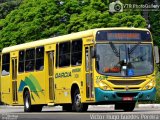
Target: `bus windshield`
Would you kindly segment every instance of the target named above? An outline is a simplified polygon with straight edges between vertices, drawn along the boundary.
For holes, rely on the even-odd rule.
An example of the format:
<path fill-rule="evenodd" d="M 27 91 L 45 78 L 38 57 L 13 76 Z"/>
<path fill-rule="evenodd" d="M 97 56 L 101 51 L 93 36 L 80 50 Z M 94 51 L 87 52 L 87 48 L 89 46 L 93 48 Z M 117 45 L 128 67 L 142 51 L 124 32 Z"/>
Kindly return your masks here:
<path fill-rule="evenodd" d="M 134 76 L 147 75 L 152 73 L 153 71 L 153 64 L 152 45 L 150 44 L 143 44 L 139 43 L 131 44 L 120 44 L 106 43 L 104 44 L 97 44 L 96 47 L 96 54 L 97 58 L 96 59 L 96 63 L 97 71 L 101 74 L 112 76 Z"/>

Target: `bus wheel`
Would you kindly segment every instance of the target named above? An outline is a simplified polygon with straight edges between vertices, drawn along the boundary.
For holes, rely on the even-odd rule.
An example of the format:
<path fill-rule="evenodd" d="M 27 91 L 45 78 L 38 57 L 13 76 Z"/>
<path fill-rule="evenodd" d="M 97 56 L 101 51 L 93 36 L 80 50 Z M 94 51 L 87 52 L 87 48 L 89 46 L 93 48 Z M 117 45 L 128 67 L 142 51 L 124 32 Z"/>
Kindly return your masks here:
<path fill-rule="evenodd" d="M 118 109 L 116 110 L 121 109 L 127 112 L 132 111 L 134 110 L 136 102 L 131 102 L 127 103 L 119 103 L 115 104 L 115 109 Z"/>
<path fill-rule="evenodd" d="M 31 105 L 31 102 L 30 95 L 29 91 L 26 91 L 24 95 L 24 112 L 41 112 L 42 110 L 43 105 Z"/>
<path fill-rule="evenodd" d="M 31 102 L 30 95 L 29 91 L 26 91 L 24 95 L 24 112 L 32 112 L 32 107 Z"/>
<path fill-rule="evenodd" d="M 78 112 L 82 112 L 87 111 L 88 107 L 88 105 L 86 104 L 81 103 L 81 97 L 79 89 L 76 89 L 74 93 L 74 96 L 72 106 L 72 110 Z"/>
<path fill-rule="evenodd" d="M 123 110 L 127 112 L 132 111 L 134 110 L 136 103 L 134 102 L 132 103 L 125 103 L 123 107 Z"/>

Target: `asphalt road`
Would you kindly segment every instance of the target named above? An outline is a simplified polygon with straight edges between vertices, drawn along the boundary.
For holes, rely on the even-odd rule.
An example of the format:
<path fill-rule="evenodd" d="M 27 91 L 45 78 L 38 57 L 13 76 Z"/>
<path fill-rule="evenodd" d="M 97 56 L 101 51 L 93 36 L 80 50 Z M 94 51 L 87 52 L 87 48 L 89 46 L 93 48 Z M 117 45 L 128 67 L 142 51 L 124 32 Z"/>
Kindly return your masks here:
<path fill-rule="evenodd" d="M 61 107 L 60 106 L 54 107 L 44 107 L 42 111 L 43 112 L 31 113 L 24 113 L 23 111 L 23 107 L 1 106 L 0 107 L 0 119 L 5 120 L 157 120 L 155 119 L 160 120 L 160 107 L 155 107 L 153 108 L 152 106 L 148 107 L 144 107 L 134 108 L 136 109 L 132 112 L 126 112 L 119 110 L 120 111 L 114 110 L 114 106 L 89 106 L 89 108 L 87 112 L 83 112 L 79 113 L 75 112 L 63 112 Z"/>

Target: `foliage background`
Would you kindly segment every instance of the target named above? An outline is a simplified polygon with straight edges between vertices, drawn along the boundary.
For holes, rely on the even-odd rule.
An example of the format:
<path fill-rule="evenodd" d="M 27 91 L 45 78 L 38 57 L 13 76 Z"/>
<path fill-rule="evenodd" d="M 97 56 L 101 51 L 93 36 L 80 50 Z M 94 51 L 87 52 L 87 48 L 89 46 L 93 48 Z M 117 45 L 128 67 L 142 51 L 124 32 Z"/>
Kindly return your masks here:
<path fill-rule="evenodd" d="M 107 27 L 113 27 L 124 26 L 133 27 L 131 26 L 138 27 L 146 27 L 146 23 L 145 19 L 141 16 L 140 12 L 133 12 L 131 11 L 113 14 L 108 13 L 109 0 L 23 0 L 19 6 L 13 7 L 14 10 L 6 12 L 7 16 L 2 18 L 0 22 L 1 29 L 0 34 L 0 49 L 7 46 L 14 45 L 35 40 L 66 34 L 94 28 Z M 12 0 L 15 2 L 17 1 Z"/>

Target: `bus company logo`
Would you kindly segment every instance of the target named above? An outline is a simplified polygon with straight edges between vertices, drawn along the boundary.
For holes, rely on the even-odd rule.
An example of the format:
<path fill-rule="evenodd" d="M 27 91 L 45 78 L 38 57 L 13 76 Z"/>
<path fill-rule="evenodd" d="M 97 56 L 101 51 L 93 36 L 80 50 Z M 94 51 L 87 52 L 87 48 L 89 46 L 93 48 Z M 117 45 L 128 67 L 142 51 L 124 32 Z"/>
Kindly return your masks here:
<path fill-rule="evenodd" d="M 40 97 L 39 96 L 39 92 L 36 91 L 40 91 L 40 93 L 42 93 L 44 95 L 42 88 L 37 79 L 31 74 L 27 77 L 26 76 L 24 80 L 21 80 L 18 90 L 19 92 L 23 91 L 23 90 L 27 85 L 29 87 L 32 92 L 31 93 L 31 98 L 35 101 L 33 94 L 34 93 L 39 99 Z"/>
<path fill-rule="evenodd" d="M 123 4 L 119 1 L 121 0 L 118 0 L 109 4 L 109 12 L 113 13 L 114 12 L 123 12 Z"/>
<path fill-rule="evenodd" d="M 127 92 L 129 89 L 129 87 L 127 85 L 125 89 L 126 89 Z"/>
<path fill-rule="evenodd" d="M 63 72 L 61 73 L 57 73 L 55 74 L 55 78 L 62 78 L 71 77 L 71 75 L 72 77 L 71 72 Z"/>

